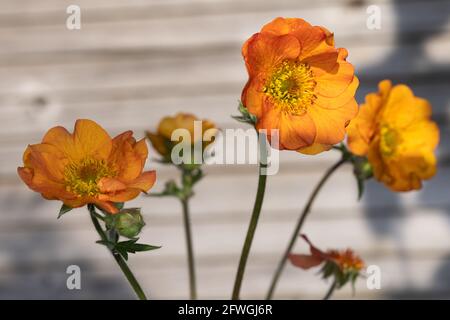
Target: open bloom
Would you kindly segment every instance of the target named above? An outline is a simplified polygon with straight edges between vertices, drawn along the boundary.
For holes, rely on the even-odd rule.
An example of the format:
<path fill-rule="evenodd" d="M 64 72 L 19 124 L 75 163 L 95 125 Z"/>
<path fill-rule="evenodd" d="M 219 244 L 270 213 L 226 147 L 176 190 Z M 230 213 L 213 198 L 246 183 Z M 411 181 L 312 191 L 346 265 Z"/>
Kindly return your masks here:
<path fill-rule="evenodd" d="M 434 151 L 439 141 L 439 130 L 436 124 L 430 120 L 431 112 L 431 107 L 428 101 L 414 96 L 413 92 L 405 85 L 397 85 L 393 87 L 389 79 L 379 82 L 379 93 L 371 93 L 366 96 L 365 103 L 361 105 L 359 114 L 351 123 L 348 128 L 348 146 L 352 153 L 361 156 L 366 156 L 373 169 L 373 173 L 376 179 L 382 182 L 394 191 L 407 191 L 421 188 L 422 180 L 431 178 L 436 173 L 436 159 Z"/>
<path fill-rule="evenodd" d="M 164 117 L 159 123 L 156 134 L 147 130 L 146 134 L 153 146 L 160 155 L 167 159 L 170 159 L 170 154 L 172 147 L 179 141 L 172 141 L 172 135 L 175 130 L 180 129 L 184 129 L 188 131 L 191 138 L 189 143 L 193 145 L 196 141 L 202 141 L 202 147 L 204 148 L 213 141 L 212 140 L 204 141 L 203 138 L 206 131 L 210 129 L 216 131 L 214 123 L 207 120 L 200 120 L 195 115 L 184 113 L 179 113 L 173 117 Z M 198 132 L 196 132 L 196 122 L 198 125 Z"/>
<path fill-rule="evenodd" d="M 112 203 L 117 202 L 124 202 L 135 198 L 142 192 L 148 191 L 154 184 L 156 177 L 155 171 L 142 172 L 148 153 L 147 146 L 144 139 L 137 142 L 132 136 L 133 131 L 127 131 L 112 139 L 104 129 L 91 120 L 77 120 L 73 134 L 60 126 L 50 129 L 45 135 L 41 143 L 28 146 L 23 155 L 24 166 L 18 168 L 18 172 L 23 181 L 33 190 L 42 194 L 44 198 L 51 200 L 60 200 L 66 205 L 73 208 L 83 206 L 89 203 L 95 204 L 110 213 L 117 213 L 118 209 Z"/>
<path fill-rule="evenodd" d="M 273 129 L 279 129 L 279 149 L 296 150 L 303 153 L 312 154 L 327 150 L 344 139 L 346 126 L 356 115 L 358 108 L 354 96 L 359 83 L 352 65 L 346 61 L 347 49 L 335 49 L 333 35 L 323 27 L 313 26 L 301 19 L 293 18 L 276 18 L 245 42 L 242 51 L 249 77 L 241 98 L 244 105 L 257 118 L 256 129 L 267 129 L 269 138 Z"/>
<path fill-rule="evenodd" d="M 310 245 L 310 254 L 291 254 L 289 257 L 290 262 L 294 265 L 303 269 L 308 269 L 323 264 L 322 272 L 324 279 L 334 275 L 339 289 L 349 281 L 354 282 L 359 275 L 361 271 L 365 266 L 363 260 L 350 249 L 342 250 L 329 250 L 325 252 L 315 247 L 305 235 L 300 236 Z"/>

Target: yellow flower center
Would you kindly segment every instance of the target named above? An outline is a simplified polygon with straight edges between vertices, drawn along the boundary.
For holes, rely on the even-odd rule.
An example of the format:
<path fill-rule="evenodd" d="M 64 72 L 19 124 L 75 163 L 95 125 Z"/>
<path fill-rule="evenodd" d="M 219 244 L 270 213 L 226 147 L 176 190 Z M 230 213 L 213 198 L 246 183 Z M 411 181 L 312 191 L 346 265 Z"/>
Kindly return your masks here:
<path fill-rule="evenodd" d="M 67 191 L 71 192 L 80 196 L 97 196 L 100 192 L 98 184 L 101 178 L 108 177 L 113 177 L 115 173 L 108 165 L 105 160 L 101 160 L 90 158 L 86 158 L 78 162 L 69 164 L 65 167 L 64 174 L 64 178 Z"/>
<path fill-rule="evenodd" d="M 273 98 L 282 111 L 294 115 L 301 115 L 305 113 L 308 107 L 312 105 L 316 97 L 314 91 L 316 84 L 314 77 L 309 65 L 292 61 L 284 61 L 278 69 L 273 74 L 264 87 L 263 92 Z"/>
<path fill-rule="evenodd" d="M 395 130 L 391 128 L 387 125 L 382 125 L 380 131 L 380 150 L 383 156 L 390 156 L 394 154 L 396 150 L 398 145 L 400 144 L 401 140 L 400 134 Z"/>

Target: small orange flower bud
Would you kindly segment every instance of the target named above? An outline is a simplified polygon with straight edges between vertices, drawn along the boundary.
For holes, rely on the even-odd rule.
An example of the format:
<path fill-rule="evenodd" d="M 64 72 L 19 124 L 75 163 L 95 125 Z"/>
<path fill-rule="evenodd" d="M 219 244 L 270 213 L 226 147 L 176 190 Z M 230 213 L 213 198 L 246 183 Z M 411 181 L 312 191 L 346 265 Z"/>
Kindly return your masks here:
<path fill-rule="evenodd" d="M 200 139 L 203 139 L 203 134 L 210 129 L 215 129 L 215 124 L 207 120 L 201 120 L 191 114 L 179 113 L 173 117 L 166 117 L 161 120 L 158 126 L 157 132 L 155 133 L 148 131 L 146 133 L 147 137 L 150 141 L 155 149 L 165 160 L 169 161 L 172 147 L 179 141 L 173 141 L 171 140 L 173 132 L 178 129 L 184 129 L 188 130 L 191 137 L 191 144 L 193 144 Z M 196 136 L 194 130 L 195 121 L 202 121 L 201 136 Z M 213 141 L 206 141 L 202 143 L 204 148 Z"/>

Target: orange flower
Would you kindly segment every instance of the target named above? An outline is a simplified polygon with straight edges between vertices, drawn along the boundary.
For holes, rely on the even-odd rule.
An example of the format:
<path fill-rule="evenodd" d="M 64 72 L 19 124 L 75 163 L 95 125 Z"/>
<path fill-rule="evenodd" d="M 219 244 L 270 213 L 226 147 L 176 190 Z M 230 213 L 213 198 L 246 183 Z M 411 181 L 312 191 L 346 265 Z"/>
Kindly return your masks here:
<path fill-rule="evenodd" d="M 336 250 L 329 250 L 326 252 L 324 252 L 314 246 L 306 236 L 305 234 L 300 236 L 309 244 L 311 255 L 299 254 L 291 254 L 289 258 L 292 264 L 303 269 L 308 269 L 319 265 L 325 262 L 331 262 L 338 266 L 342 272 L 355 271 L 359 271 L 364 268 L 364 262 L 350 249 L 340 251 Z"/>
<path fill-rule="evenodd" d="M 147 147 L 144 139 L 137 142 L 132 136 L 132 131 L 127 131 L 112 139 L 104 129 L 91 120 L 77 120 L 73 134 L 69 133 L 65 128 L 59 126 L 51 129 L 47 132 L 40 144 L 29 145 L 23 154 L 24 167 L 19 167 L 18 172 L 23 181 L 33 190 L 42 194 L 44 198 L 51 200 L 60 200 L 66 205 L 73 208 L 92 203 L 111 213 L 118 213 L 117 209 L 112 203 L 117 202 L 124 202 L 136 198 L 140 192 L 147 192 L 153 185 L 156 178 L 155 171 L 142 172 L 148 153 Z"/>
<path fill-rule="evenodd" d="M 354 286 L 355 282 L 360 275 L 362 270 L 365 266 L 364 261 L 350 249 L 338 251 L 339 250 L 329 250 L 326 252 L 322 251 L 314 246 L 304 234 L 302 237 L 310 246 L 310 255 L 300 254 L 290 254 L 289 259 L 292 264 L 303 269 L 308 269 L 323 264 L 321 271 L 322 277 L 325 279 L 329 277 L 333 277 L 336 284 L 337 288 L 342 288 L 347 282 L 351 282 Z"/>
<path fill-rule="evenodd" d="M 191 144 L 193 144 L 199 139 L 203 139 L 203 135 L 207 130 L 215 128 L 215 124 L 207 120 L 201 120 L 191 114 L 183 113 L 179 113 L 173 117 L 164 117 L 160 122 L 156 133 L 153 133 L 147 130 L 146 134 L 156 151 L 166 158 L 170 157 L 170 153 L 171 149 L 176 142 L 177 141 L 171 141 L 172 133 L 177 129 L 185 129 L 189 131 L 191 138 Z M 194 128 L 195 121 L 202 121 L 201 136 L 196 136 Z M 212 142 L 210 141 L 205 141 L 202 146 L 205 147 Z"/>
<path fill-rule="evenodd" d="M 249 112 L 257 117 L 256 129 L 267 129 L 269 136 L 272 129 L 279 129 L 280 149 L 295 150 L 303 153 L 314 154 L 331 148 L 331 146 L 343 140 L 345 135 L 345 128 L 351 119 L 355 118 L 358 108 L 354 96 L 359 83 L 352 65 L 346 61 L 347 49 L 335 49 L 333 34 L 323 27 L 313 26 L 301 19 L 293 18 L 276 18 L 245 42 L 242 52 L 249 75 L 249 79 L 242 93 L 242 101 Z"/>
<path fill-rule="evenodd" d="M 413 92 L 405 85 L 398 85 L 393 87 L 389 79 L 379 82 L 379 93 L 371 93 L 366 96 L 365 104 L 361 105 L 359 114 L 351 123 L 348 128 L 348 145 L 352 153 L 361 156 L 367 156 L 372 167 L 375 178 L 382 182 L 394 191 L 407 191 L 421 188 L 421 180 L 429 179 L 436 174 L 436 159 L 434 151 L 439 141 L 439 130 L 436 124 L 430 120 L 431 112 L 431 107 L 428 101 L 414 96 Z"/>

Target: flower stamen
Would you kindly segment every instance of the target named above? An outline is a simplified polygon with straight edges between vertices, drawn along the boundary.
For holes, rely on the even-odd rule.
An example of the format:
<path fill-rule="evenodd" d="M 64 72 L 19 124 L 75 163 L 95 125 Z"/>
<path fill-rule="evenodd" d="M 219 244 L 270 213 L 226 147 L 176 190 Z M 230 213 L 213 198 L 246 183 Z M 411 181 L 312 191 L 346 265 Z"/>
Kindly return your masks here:
<path fill-rule="evenodd" d="M 78 162 L 72 162 L 65 167 L 64 174 L 64 179 L 67 191 L 77 194 L 79 196 L 97 196 L 100 192 L 98 184 L 101 178 L 115 176 L 115 172 L 108 165 L 105 160 L 101 160 L 90 158 L 86 158 Z"/>
<path fill-rule="evenodd" d="M 381 153 L 385 156 L 392 156 L 395 152 L 397 148 L 401 141 L 401 138 L 399 133 L 398 132 L 387 125 L 383 125 L 380 129 L 380 147 Z"/>
<path fill-rule="evenodd" d="M 316 98 L 314 91 L 316 84 L 312 71 L 309 65 L 292 61 L 284 61 L 281 65 L 272 75 L 263 89 L 263 92 L 270 96 L 283 111 L 291 115 L 301 115 L 305 113 L 309 106 L 311 106 Z"/>

